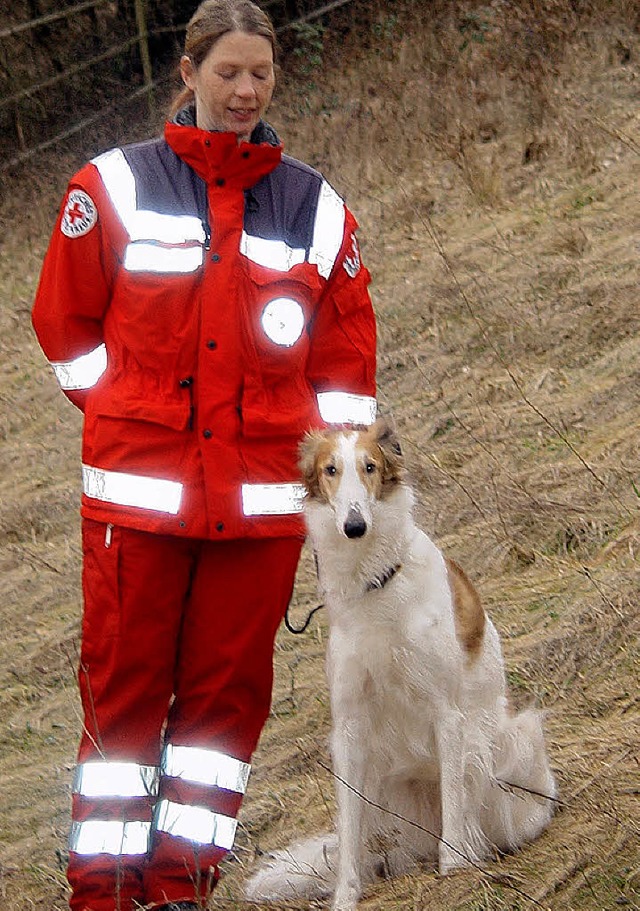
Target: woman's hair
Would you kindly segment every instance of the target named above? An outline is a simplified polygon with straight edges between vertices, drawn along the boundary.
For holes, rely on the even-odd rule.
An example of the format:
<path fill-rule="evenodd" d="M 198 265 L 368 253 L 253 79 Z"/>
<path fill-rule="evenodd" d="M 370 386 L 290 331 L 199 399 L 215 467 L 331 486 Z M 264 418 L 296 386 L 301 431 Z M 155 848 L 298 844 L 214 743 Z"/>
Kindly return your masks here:
<path fill-rule="evenodd" d="M 188 56 L 197 70 L 219 38 L 230 32 L 239 31 L 264 37 L 271 43 L 275 62 L 277 54 L 277 41 L 274 27 L 268 15 L 251 0 L 203 0 L 187 24 L 184 49 L 184 54 Z M 193 100 L 193 93 L 186 85 L 176 96 L 171 105 L 171 115 L 175 115 L 180 109 Z"/>

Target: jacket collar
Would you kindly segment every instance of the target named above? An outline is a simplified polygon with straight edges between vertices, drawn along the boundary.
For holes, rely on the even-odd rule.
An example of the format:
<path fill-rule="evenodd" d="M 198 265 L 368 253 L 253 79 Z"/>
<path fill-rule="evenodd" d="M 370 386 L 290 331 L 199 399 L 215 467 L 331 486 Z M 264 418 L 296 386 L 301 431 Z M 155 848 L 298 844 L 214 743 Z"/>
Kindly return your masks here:
<path fill-rule="evenodd" d="M 280 163 L 283 146 L 274 130 L 261 120 L 254 130 L 249 141 L 238 144 L 235 133 L 205 131 L 195 126 L 195 119 L 192 106 L 180 111 L 173 122 L 167 122 L 165 126 L 165 139 L 174 152 L 190 166 L 203 179 L 209 184 L 224 180 L 224 185 L 245 190 L 255 185 L 262 177 L 269 173 Z"/>

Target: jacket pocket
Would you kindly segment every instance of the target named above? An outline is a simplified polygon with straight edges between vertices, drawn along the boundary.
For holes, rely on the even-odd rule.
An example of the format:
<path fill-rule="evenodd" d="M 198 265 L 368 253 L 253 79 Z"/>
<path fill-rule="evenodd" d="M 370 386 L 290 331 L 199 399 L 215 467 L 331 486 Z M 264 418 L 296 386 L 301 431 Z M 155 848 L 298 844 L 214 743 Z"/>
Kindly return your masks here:
<path fill-rule="evenodd" d="M 246 283 L 246 293 L 242 295 L 245 326 L 251 350 L 264 376 L 276 378 L 288 375 L 293 371 L 303 374 L 309 350 L 309 331 L 315 308 L 314 290 L 304 280 L 304 273 L 297 267 L 290 273 L 278 273 L 249 263 L 244 272 L 243 278 Z"/>
<path fill-rule="evenodd" d="M 89 519 L 83 519 L 82 528 L 83 576 L 84 606 L 82 622 L 83 662 L 92 665 L 104 646 L 104 642 L 118 635 L 120 610 L 120 558 L 121 532 L 120 528 Z"/>
<path fill-rule="evenodd" d="M 97 468 L 177 481 L 183 480 L 185 458 L 193 444 L 193 435 L 190 431 L 191 408 L 187 397 L 184 402 L 171 400 L 165 402 L 119 398 L 115 400 L 93 402 L 86 414 L 83 438 L 83 463 Z"/>
<path fill-rule="evenodd" d="M 248 438 L 289 436 L 301 437 L 308 429 L 321 426 L 322 422 L 319 415 L 316 396 L 312 388 L 303 378 L 295 375 L 277 382 L 265 382 L 263 378 L 247 378 L 243 392 L 241 411 L 243 435 Z"/>
<path fill-rule="evenodd" d="M 308 428 L 321 425 L 314 390 L 308 378 L 308 363 L 310 348 L 310 333 L 322 287 L 314 267 L 302 261 L 284 272 L 247 260 L 241 270 L 243 318 L 249 353 L 241 404 L 242 432 L 245 438 L 301 437 Z"/>
<path fill-rule="evenodd" d="M 147 401 L 136 398 L 112 402 L 100 403 L 92 410 L 94 418 L 111 418 L 129 420 L 158 425 L 179 431 L 187 429 L 191 414 L 191 405 L 188 400 L 162 401 Z"/>

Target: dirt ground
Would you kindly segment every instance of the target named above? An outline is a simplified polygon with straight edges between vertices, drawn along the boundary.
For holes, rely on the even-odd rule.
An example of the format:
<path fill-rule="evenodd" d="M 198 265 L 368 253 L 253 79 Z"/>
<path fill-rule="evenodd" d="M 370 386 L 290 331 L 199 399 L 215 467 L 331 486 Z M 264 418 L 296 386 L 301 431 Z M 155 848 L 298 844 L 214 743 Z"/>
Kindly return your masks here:
<path fill-rule="evenodd" d="M 618 16 L 581 23 L 562 42 L 547 31 L 531 34 L 501 17 L 507 3 L 435 4 L 433 21 L 415 20 L 415 4 L 381 6 L 367 23 L 367 40 L 319 33 L 325 55 L 286 75 L 270 117 L 293 153 L 323 169 L 360 219 L 363 256 L 370 271 L 380 333 L 379 401 L 382 412 L 394 415 L 408 455 L 420 523 L 472 576 L 502 636 L 513 699 L 545 708 L 549 748 L 560 791 L 557 814 L 544 836 L 518 853 L 443 879 L 430 869 L 370 888 L 362 907 L 470 911 L 540 908 L 567 911 L 640 908 L 638 639 L 640 595 L 640 160 L 639 5 L 619 2 Z M 30 307 L 58 200 L 75 159 L 71 155 L 34 181 L 4 187 L 0 256 L 0 549 L 2 641 L 0 645 L 0 909 L 64 909 L 67 895 L 64 867 L 73 762 L 80 725 L 75 680 L 79 626 L 79 415 L 63 398 L 29 328 Z M 327 746 L 329 715 L 323 664 L 326 621 L 321 610 L 303 635 L 279 634 L 273 709 L 256 755 L 236 846 L 210 906 L 242 908 L 241 883 L 259 853 L 332 825 L 333 793 Z M 304 554 L 291 615 L 298 623 L 317 602 L 309 553 Z"/>

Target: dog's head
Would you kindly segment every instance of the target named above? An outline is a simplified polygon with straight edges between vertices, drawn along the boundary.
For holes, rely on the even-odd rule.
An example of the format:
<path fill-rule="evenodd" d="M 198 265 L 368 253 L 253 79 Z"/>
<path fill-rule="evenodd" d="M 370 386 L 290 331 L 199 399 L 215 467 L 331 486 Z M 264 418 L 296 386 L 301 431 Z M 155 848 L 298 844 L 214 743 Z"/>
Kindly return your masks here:
<path fill-rule="evenodd" d="M 299 464 L 307 494 L 307 502 L 327 505 L 332 509 L 339 532 L 352 539 L 364 537 L 371 528 L 376 503 L 383 501 L 402 483 L 405 473 L 403 456 L 392 421 L 383 417 L 370 426 L 309 432 L 301 443 Z"/>

